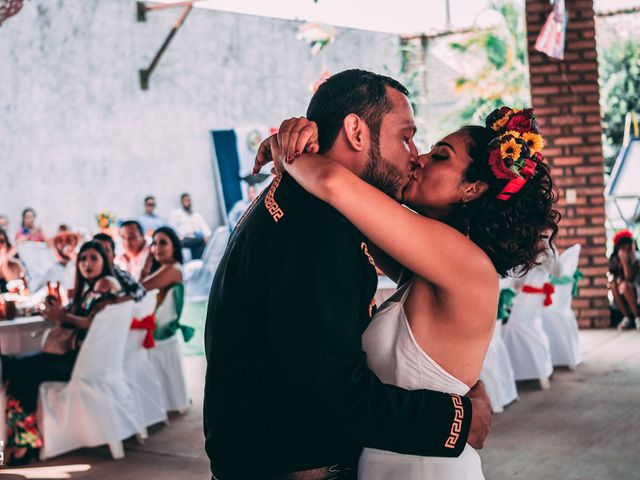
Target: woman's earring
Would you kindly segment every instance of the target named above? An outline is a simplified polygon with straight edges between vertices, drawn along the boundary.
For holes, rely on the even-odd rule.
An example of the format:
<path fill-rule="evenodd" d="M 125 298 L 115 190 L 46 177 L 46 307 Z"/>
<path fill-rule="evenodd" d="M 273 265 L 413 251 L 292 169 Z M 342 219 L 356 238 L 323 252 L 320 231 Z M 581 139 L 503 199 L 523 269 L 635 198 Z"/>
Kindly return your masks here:
<path fill-rule="evenodd" d="M 463 215 L 466 225 L 465 230 L 465 234 L 468 239 L 470 239 L 470 226 L 469 217 L 467 211 L 467 203 L 463 201 L 463 206 L 462 204 L 463 211 Z"/>

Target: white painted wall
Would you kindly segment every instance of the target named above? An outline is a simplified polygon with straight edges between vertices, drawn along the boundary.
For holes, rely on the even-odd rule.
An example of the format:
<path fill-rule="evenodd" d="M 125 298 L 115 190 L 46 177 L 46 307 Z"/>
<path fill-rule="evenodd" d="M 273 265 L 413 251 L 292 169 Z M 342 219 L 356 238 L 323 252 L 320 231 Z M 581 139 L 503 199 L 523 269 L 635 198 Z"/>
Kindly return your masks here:
<path fill-rule="evenodd" d="M 283 118 L 304 113 L 311 93 L 309 88 L 325 70 L 335 72 L 355 66 L 385 73 L 385 65 L 392 72 L 398 71 L 398 39 L 395 35 L 340 29 L 337 40 L 313 58 L 306 43 L 296 39 L 297 22 L 194 9 L 166 52 L 150 81 L 150 91 L 140 90 L 137 70 L 148 66 L 180 12 L 176 10 L 150 13 L 146 23 L 136 22 L 134 0 L 30 0 L 18 15 L 7 20 L 0 29 L 0 157 L 2 177 L 0 212 L 10 215 L 13 233 L 18 227 L 20 212 L 26 205 L 36 208 L 42 226 L 50 236 L 62 222 L 95 231 L 94 213 L 107 208 L 122 219 L 141 214 L 143 197 L 151 192 L 158 198 L 158 213 L 165 216 L 177 206 L 180 192 L 190 191 L 196 208 L 212 226 L 220 223 L 213 171 L 210 130 L 256 125 L 278 125 Z"/>

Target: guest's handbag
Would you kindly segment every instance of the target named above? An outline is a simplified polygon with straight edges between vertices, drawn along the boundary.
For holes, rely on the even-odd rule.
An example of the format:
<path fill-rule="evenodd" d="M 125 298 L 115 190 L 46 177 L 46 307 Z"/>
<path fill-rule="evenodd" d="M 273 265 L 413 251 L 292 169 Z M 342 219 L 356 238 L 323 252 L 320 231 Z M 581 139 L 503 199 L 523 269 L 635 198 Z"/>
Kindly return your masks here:
<path fill-rule="evenodd" d="M 71 328 L 60 325 L 53 325 L 45 334 L 42 345 L 42 351 L 45 353 L 60 355 L 64 355 L 66 354 L 75 348 L 76 338 L 75 340 L 76 330 Z"/>

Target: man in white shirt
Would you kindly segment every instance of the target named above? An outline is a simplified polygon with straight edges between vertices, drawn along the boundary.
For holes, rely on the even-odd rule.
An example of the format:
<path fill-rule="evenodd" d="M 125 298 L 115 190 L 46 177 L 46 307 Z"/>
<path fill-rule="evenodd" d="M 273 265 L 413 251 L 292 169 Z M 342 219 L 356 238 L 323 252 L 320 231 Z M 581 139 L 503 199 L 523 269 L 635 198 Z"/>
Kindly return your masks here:
<path fill-rule="evenodd" d="M 147 196 L 144 200 L 144 206 L 145 212 L 138 220 L 141 225 L 146 236 L 151 237 L 157 228 L 166 225 L 166 221 L 162 218 L 155 214 L 156 200 L 154 196 Z"/>
<path fill-rule="evenodd" d="M 53 248 L 57 261 L 53 266 L 46 271 L 42 278 L 41 285 L 37 286 L 36 289 L 46 286 L 47 282 L 58 282 L 71 299 L 75 283 L 77 248 L 83 240 L 83 236 L 66 225 L 62 224 L 54 236 L 48 239 L 47 243 Z"/>
<path fill-rule="evenodd" d="M 181 194 L 181 202 L 182 208 L 176 209 L 171 212 L 169 219 L 169 224 L 175 229 L 182 241 L 183 247 L 189 249 L 191 252 L 192 259 L 197 259 L 201 258 L 207 242 L 211 235 L 211 231 L 201 215 L 197 212 L 193 212 L 191 198 L 188 193 Z"/>
<path fill-rule="evenodd" d="M 142 227 L 138 221 L 134 220 L 128 220 L 123 222 L 120 228 L 120 236 L 124 253 L 117 256 L 114 263 L 122 269 L 130 273 L 133 278 L 139 282 L 141 273 L 149 257 L 150 251 L 145 239 Z"/>

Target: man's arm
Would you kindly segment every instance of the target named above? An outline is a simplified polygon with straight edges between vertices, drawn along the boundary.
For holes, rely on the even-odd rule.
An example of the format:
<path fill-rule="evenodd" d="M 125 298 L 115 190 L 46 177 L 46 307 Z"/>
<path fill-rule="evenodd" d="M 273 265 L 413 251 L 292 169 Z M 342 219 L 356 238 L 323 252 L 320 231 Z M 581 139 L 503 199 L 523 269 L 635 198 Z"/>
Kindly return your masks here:
<path fill-rule="evenodd" d="M 471 404 L 468 398 L 425 390 L 410 391 L 382 383 L 366 365 L 366 355 L 362 350 L 362 305 L 366 274 L 358 248 L 346 227 L 336 219 L 318 219 L 317 223 L 308 222 L 307 228 L 288 229 L 289 236 L 282 240 L 278 259 L 274 259 L 274 282 L 268 287 L 270 297 L 269 312 L 270 330 L 267 339 L 292 392 L 339 435 L 350 437 L 355 444 L 416 455 L 453 457 L 460 454 L 467 440 L 471 419 Z"/>

